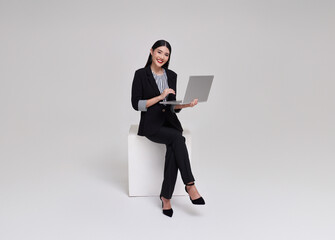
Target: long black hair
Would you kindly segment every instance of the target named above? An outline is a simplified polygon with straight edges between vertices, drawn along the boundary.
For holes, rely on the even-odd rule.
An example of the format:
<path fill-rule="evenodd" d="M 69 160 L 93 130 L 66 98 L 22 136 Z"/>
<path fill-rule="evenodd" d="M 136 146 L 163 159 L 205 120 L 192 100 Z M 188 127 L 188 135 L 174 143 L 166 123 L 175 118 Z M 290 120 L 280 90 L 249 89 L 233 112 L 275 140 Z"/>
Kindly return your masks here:
<path fill-rule="evenodd" d="M 156 48 L 163 46 L 166 46 L 169 50 L 170 52 L 168 61 L 162 66 L 163 68 L 168 69 L 169 64 L 171 56 L 171 45 L 165 40 L 160 40 L 156 41 L 152 47 L 153 52 Z M 151 66 L 152 62 L 152 56 L 150 53 L 146 64 L 145 67 Z"/>

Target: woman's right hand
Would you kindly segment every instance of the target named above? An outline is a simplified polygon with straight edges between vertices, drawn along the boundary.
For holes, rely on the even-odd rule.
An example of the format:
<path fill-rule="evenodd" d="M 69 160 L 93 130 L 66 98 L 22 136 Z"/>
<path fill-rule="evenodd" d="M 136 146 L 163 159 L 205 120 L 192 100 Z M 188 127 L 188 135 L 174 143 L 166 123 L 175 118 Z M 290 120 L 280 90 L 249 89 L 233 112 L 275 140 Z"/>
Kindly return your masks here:
<path fill-rule="evenodd" d="M 168 96 L 167 95 L 171 94 L 175 94 L 175 91 L 174 90 L 170 88 L 168 88 L 164 89 L 164 90 L 159 97 L 161 101 L 162 100 L 164 99 Z"/>

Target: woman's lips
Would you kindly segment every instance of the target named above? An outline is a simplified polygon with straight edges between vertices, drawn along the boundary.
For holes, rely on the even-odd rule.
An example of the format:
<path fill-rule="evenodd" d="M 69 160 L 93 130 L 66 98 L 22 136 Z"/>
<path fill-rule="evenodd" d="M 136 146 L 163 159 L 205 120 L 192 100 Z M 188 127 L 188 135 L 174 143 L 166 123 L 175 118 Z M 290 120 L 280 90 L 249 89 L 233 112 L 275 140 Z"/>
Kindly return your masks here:
<path fill-rule="evenodd" d="M 159 60 L 156 61 L 161 64 L 163 63 L 163 61 Z"/>

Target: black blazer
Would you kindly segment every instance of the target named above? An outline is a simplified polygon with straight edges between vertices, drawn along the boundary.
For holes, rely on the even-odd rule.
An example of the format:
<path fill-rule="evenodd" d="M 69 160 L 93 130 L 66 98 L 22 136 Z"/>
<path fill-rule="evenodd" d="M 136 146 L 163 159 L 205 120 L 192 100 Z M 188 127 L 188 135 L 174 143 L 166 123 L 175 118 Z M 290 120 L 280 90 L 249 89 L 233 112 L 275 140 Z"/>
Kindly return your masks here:
<path fill-rule="evenodd" d="M 138 135 L 143 136 L 148 136 L 156 133 L 167 120 L 173 127 L 182 132 L 183 129 L 175 113 L 171 111 L 171 105 L 164 106 L 158 102 L 148 108 L 146 112 L 142 110 L 139 126 Z M 133 108 L 138 111 L 138 100 L 146 100 L 161 95 L 157 85 L 152 73 L 150 66 L 144 68 L 138 69 L 135 73 L 132 85 L 132 93 L 131 100 Z M 166 69 L 166 72 L 168 80 L 168 84 L 176 93 L 176 88 L 177 74 L 169 69 Z M 172 101 L 176 100 L 176 95 L 172 94 L 169 94 L 167 100 Z"/>

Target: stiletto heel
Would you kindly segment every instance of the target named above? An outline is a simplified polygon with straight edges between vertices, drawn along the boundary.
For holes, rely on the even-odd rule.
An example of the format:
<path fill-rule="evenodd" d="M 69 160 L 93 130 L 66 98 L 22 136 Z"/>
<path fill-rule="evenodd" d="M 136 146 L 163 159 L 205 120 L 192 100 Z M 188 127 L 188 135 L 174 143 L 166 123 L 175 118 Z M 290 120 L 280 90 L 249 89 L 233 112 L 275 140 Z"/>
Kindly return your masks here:
<path fill-rule="evenodd" d="M 163 214 L 169 217 L 172 217 L 173 213 L 173 209 L 172 208 L 165 210 L 164 211 L 163 206 L 164 206 L 163 201 L 161 197 L 163 196 L 160 196 L 160 199 L 162 203 L 162 210 Z"/>
<path fill-rule="evenodd" d="M 204 205 L 205 203 L 204 199 L 202 197 L 192 200 L 190 196 L 190 198 L 191 202 L 196 205 Z M 188 194 L 187 186 L 192 186 L 194 185 L 194 181 L 193 183 L 187 184 L 186 183 L 185 190 Z"/>

